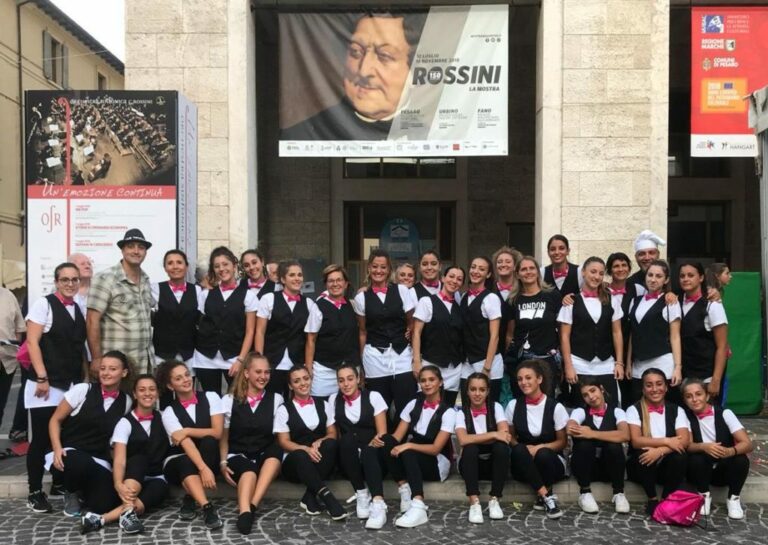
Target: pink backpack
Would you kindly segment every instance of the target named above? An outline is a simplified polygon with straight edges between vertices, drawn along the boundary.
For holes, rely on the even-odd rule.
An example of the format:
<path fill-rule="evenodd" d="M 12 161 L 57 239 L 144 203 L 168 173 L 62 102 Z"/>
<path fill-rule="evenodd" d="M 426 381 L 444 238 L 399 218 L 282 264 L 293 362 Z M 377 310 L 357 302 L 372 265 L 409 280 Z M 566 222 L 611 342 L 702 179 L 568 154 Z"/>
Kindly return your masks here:
<path fill-rule="evenodd" d="M 681 490 L 677 490 L 668 495 L 665 499 L 660 502 L 654 511 L 652 519 L 662 524 L 683 526 L 687 527 L 692 526 L 698 522 L 701 517 L 701 508 L 705 501 L 703 495 L 696 493 Z"/>

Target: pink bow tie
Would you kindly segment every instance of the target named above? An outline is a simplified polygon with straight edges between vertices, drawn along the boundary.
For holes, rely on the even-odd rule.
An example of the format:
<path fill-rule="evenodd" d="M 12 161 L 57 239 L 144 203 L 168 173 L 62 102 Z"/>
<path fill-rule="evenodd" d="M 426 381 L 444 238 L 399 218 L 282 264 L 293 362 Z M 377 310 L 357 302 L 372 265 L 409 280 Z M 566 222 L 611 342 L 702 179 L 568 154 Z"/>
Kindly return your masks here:
<path fill-rule="evenodd" d="M 622 295 L 626 294 L 626 288 L 618 288 L 616 289 L 610 288 L 611 295 Z"/>
<path fill-rule="evenodd" d="M 337 300 L 331 299 L 330 297 L 326 299 L 333 304 L 338 310 L 342 305 L 347 303 L 346 299 L 343 297 Z"/>
<path fill-rule="evenodd" d="M 657 299 L 661 296 L 661 292 L 658 292 L 654 293 L 646 293 L 644 296 L 644 300 L 653 300 Z"/>
<path fill-rule="evenodd" d="M 483 416 L 487 415 L 487 407 L 483 406 L 482 408 L 478 409 L 470 409 L 471 414 L 473 418 L 483 415 Z"/>
<path fill-rule="evenodd" d="M 509 291 L 513 288 L 511 284 L 504 284 L 500 282 L 497 282 L 497 287 L 499 291 Z"/>
<path fill-rule="evenodd" d="M 486 288 L 481 288 L 479 289 L 469 289 L 468 291 L 468 295 L 474 297 L 475 297 L 482 293 L 485 289 Z"/>
<path fill-rule="evenodd" d="M 283 294 L 286 300 L 286 302 L 298 302 L 302 299 L 300 294 L 294 295 L 290 295 L 285 292 L 283 292 Z"/>
<path fill-rule="evenodd" d="M 251 289 L 261 289 L 264 285 L 265 281 L 263 280 L 260 282 L 254 282 L 250 280 L 248 280 L 248 288 Z"/>
<path fill-rule="evenodd" d="M 441 291 L 439 295 L 442 300 L 446 302 L 453 303 L 455 300 L 453 296 L 445 293 Z"/>
<path fill-rule="evenodd" d="M 425 287 L 432 288 L 438 288 L 440 285 L 439 281 L 422 281 L 422 283 Z"/>
<path fill-rule="evenodd" d="M 138 422 L 151 421 L 153 420 L 153 414 L 151 413 L 147 415 L 140 415 L 135 412 L 134 411 L 134 415 Z"/>
<path fill-rule="evenodd" d="M 187 287 L 186 283 L 178 284 L 179 285 L 175 284 L 169 282 L 169 286 L 172 292 L 180 292 L 182 293 L 186 292 Z"/>
<path fill-rule="evenodd" d="M 686 295 L 685 298 L 685 303 L 696 303 L 702 296 L 701 292 L 699 292 L 691 296 Z"/>
<path fill-rule="evenodd" d="M 74 305 L 74 299 L 72 298 L 68 298 L 63 296 L 56 292 L 56 296 L 59 301 L 65 306 L 70 306 Z"/>
<path fill-rule="evenodd" d="M 534 399 L 532 399 L 528 397 L 525 398 L 525 401 L 526 405 L 538 405 L 544 398 L 544 394 L 541 394 L 538 398 Z"/>
<path fill-rule="evenodd" d="M 598 295 L 597 291 L 592 291 L 584 290 L 583 289 L 582 294 L 584 298 L 596 298 L 599 296 Z"/>
<path fill-rule="evenodd" d="M 664 404 L 656 406 L 649 404 L 647 406 L 649 414 L 650 413 L 655 413 L 663 415 L 664 413 Z"/>
<path fill-rule="evenodd" d="M 424 401 L 423 404 L 423 409 L 436 409 L 440 403 L 439 399 L 438 401 L 432 402 Z"/>
<path fill-rule="evenodd" d="M 388 289 L 387 287 L 373 287 L 372 290 L 374 294 L 380 294 L 378 293 L 385 294 L 386 294 Z"/>
<path fill-rule="evenodd" d="M 553 276 L 555 279 L 559 278 L 563 278 L 567 277 L 568 273 L 568 267 L 564 268 L 566 269 L 560 270 L 554 270 L 553 268 Z"/>
<path fill-rule="evenodd" d="M 312 397 L 308 397 L 307 399 L 303 400 L 298 398 L 294 398 L 294 402 L 300 407 L 303 407 L 314 404 L 314 401 Z"/>
<path fill-rule="evenodd" d="M 226 291 L 230 291 L 234 290 L 237 286 L 237 284 L 225 284 L 221 283 L 219 287 L 222 292 Z"/>
<path fill-rule="evenodd" d="M 193 395 L 190 399 L 186 400 L 179 400 L 180 403 L 183 408 L 186 409 L 191 405 L 195 405 L 199 402 L 198 401 L 196 393 L 193 393 Z"/>
<path fill-rule="evenodd" d="M 343 397 L 345 401 L 348 406 L 352 406 L 354 401 L 358 399 L 360 397 L 361 393 L 359 390 L 352 396 L 343 395 Z"/>
<path fill-rule="evenodd" d="M 708 408 L 700 413 L 696 415 L 699 420 L 710 416 L 714 416 L 714 411 L 712 407 L 713 406 L 708 406 Z"/>
<path fill-rule="evenodd" d="M 104 400 L 108 399 L 109 398 L 114 399 L 112 400 L 117 399 L 119 393 L 117 390 L 111 391 L 107 391 L 102 389 L 102 396 Z"/>
<path fill-rule="evenodd" d="M 264 396 L 263 392 L 255 396 L 247 396 L 248 402 L 251 408 L 254 408 L 256 404 L 262 400 Z"/>
<path fill-rule="evenodd" d="M 589 411 L 589 415 L 593 416 L 604 417 L 606 410 L 606 408 L 598 409 L 590 408 Z"/>

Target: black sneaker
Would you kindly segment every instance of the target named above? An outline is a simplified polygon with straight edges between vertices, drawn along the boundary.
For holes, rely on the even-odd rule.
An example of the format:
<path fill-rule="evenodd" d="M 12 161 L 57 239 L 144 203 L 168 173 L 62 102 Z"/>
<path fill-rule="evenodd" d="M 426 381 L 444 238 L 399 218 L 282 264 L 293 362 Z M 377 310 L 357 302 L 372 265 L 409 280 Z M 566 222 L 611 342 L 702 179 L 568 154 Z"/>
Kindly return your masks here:
<path fill-rule="evenodd" d="M 87 512 L 86 514 L 81 517 L 80 534 L 86 534 L 101 529 L 103 525 L 101 515 L 96 514 L 91 512 Z"/>
<path fill-rule="evenodd" d="M 217 508 L 213 504 L 209 502 L 202 508 L 204 522 L 205 526 L 209 529 L 217 529 L 222 527 L 223 523 L 219 515 Z"/>
<path fill-rule="evenodd" d="M 561 517 L 563 513 L 559 507 L 556 499 L 553 495 L 549 495 L 544 498 L 543 502 L 545 506 L 546 516 L 549 519 L 556 519 Z"/>
<path fill-rule="evenodd" d="M 533 509 L 539 511 L 545 511 L 546 507 L 542 496 L 538 496 L 534 504 L 533 505 Z"/>
<path fill-rule="evenodd" d="M 651 517 L 659 503 L 659 500 L 655 499 L 649 499 L 646 505 L 646 516 Z"/>
<path fill-rule="evenodd" d="M 331 518 L 336 521 L 340 521 L 344 519 L 348 516 L 348 513 L 329 490 L 327 489 L 321 492 L 321 498 L 326 507 L 326 510 Z"/>
<path fill-rule="evenodd" d="M 63 512 L 65 516 L 70 517 L 76 518 L 81 516 L 82 506 L 82 502 L 80 498 L 78 493 L 74 492 L 73 493 L 65 492 L 64 495 L 64 507 Z"/>
<path fill-rule="evenodd" d="M 308 516 L 315 516 L 321 514 L 321 509 L 316 497 L 313 493 L 307 490 L 302 498 L 300 502 L 300 508 L 304 510 Z"/>
<path fill-rule="evenodd" d="M 63 484 L 52 483 L 50 488 L 49 497 L 55 497 L 66 496 L 67 492 Z"/>
<path fill-rule="evenodd" d="M 182 520 L 189 521 L 194 520 L 197 516 L 197 505 L 194 499 L 189 495 L 184 495 L 180 509 L 178 513 L 178 518 Z"/>
<path fill-rule="evenodd" d="M 125 533 L 130 534 L 140 533 L 144 531 L 144 526 L 133 508 L 131 508 L 122 512 L 119 518 L 119 526 Z"/>
<path fill-rule="evenodd" d="M 37 491 L 33 492 L 28 495 L 27 506 L 29 508 L 34 512 L 39 513 L 48 513 L 52 511 L 52 507 L 46 495 L 41 489 Z"/>
<path fill-rule="evenodd" d="M 238 531 L 243 535 L 249 535 L 252 529 L 254 517 L 254 514 L 250 511 L 239 513 L 237 520 L 236 525 Z"/>

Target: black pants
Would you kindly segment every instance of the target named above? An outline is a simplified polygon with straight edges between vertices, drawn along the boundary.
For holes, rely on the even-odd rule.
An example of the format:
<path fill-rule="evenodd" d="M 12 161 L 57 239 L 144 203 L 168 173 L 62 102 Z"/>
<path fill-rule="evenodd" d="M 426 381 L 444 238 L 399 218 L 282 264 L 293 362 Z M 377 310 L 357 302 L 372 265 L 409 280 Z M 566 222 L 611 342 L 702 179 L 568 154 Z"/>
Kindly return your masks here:
<path fill-rule="evenodd" d="M 359 444 L 354 436 L 350 434 L 343 434 L 339 440 L 338 445 L 339 466 L 350 481 L 355 490 L 369 489 L 372 496 L 383 496 L 383 476 L 385 464 L 384 459 L 384 447 L 378 448 Z"/>
<path fill-rule="evenodd" d="M 49 422 L 56 409 L 56 406 L 46 407 L 34 408 L 29 410 L 31 422 L 32 435 L 26 459 L 26 464 L 28 476 L 28 484 L 30 493 L 38 490 L 42 490 L 42 482 L 43 478 L 46 453 L 52 451 L 48 427 Z M 61 475 L 52 471 L 55 483 L 61 484 Z M 20 392 L 20 397 L 23 397 L 22 392 Z"/>
<path fill-rule="evenodd" d="M 605 398 L 607 402 L 620 406 L 619 389 L 618 384 L 613 374 L 607 374 L 605 375 L 597 375 L 593 376 L 603 388 L 606 394 Z M 573 385 L 563 381 L 562 389 L 562 400 L 565 406 L 572 408 L 583 407 L 585 406 L 578 383 Z M 585 375 L 579 375 L 580 377 Z"/>
<path fill-rule="evenodd" d="M 491 480 L 490 496 L 498 498 L 502 497 L 503 490 L 509 467 L 509 446 L 505 443 L 497 441 L 490 444 L 479 445 L 475 444 L 466 445 L 463 449 L 459 464 L 459 471 L 465 482 L 467 496 L 476 496 L 480 494 L 479 479 Z M 480 458 L 481 455 L 490 455 L 490 458 Z"/>
<path fill-rule="evenodd" d="M 678 387 L 672 387 L 670 381 L 668 381 L 668 389 L 665 397 L 666 401 L 682 406 L 683 406 L 682 396 Z M 633 378 L 631 381 L 631 399 L 629 405 L 636 403 L 642 398 L 642 380 Z"/>
<path fill-rule="evenodd" d="M 490 380 L 490 388 L 489 395 L 494 402 L 499 402 L 502 388 L 503 377 L 499 379 Z M 467 392 L 467 379 L 461 379 L 459 389 L 461 395 L 462 405 L 467 405 L 471 404 Z"/>
<path fill-rule="evenodd" d="M 532 457 L 525 444 L 519 443 L 511 447 L 510 455 L 511 461 L 511 470 L 513 478 L 518 481 L 528 483 L 536 493 L 542 486 L 550 490 L 554 483 L 564 478 L 565 474 L 565 469 L 561 459 L 556 452 L 548 448 L 543 448 L 537 451 L 536 455 Z"/>
<path fill-rule="evenodd" d="M 454 407 L 456 400 L 458 396 L 459 392 L 445 390 L 442 397 L 448 407 Z"/>
<path fill-rule="evenodd" d="M 627 463 L 627 473 L 628 479 L 641 485 L 649 499 L 657 497 L 656 485 L 660 483 L 663 487 L 662 498 L 681 487 L 686 477 L 687 455 L 674 452 L 664 456 L 661 460 L 649 466 L 645 466 L 640 463 L 637 456 L 633 455 L 629 456 Z"/>
<path fill-rule="evenodd" d="M 230 457 L 228 460 L 229 466 L 233 473 L 232 478 L 237 483 L 245 473 L 252 472 L 258 475 L 265 461 L 270 458 L 275 458 L 280 464 L 282 461 L 283 451 L 276 442 L 266 447 L 263 451 L 253 454 L 247 454 Z"/>
<path fill-rule="evenodd" d="M 728 496 L 734 495 L 739 496 L 749 473 L 749 458 L 743 454 L 719 460 L 713 458 L 702 452 L 688 454 L 688 481 L 695 485 L 698 491 L 702 493 L 709 491 L 711 484 L 717 486 L 728 485 Z"/>
<path fill-rule="evenodd" d="M 233 377 L 230 377 L 227 371 L 216 369 L 211 369 L 195 368 L 195 376 L 204 392 L 214 392 L 221 397 L 221 379 L 224 378 L 228 386 L 232 384 Z"/>
<path fill-rule="evenodd" d="M 22 367 L 20 367 L 20 388 L 15 410 L 14 417 L 11 429 L 13 431 L 27 431 L 28 427 L 27 412 L 24 405 L 24 398 L 23 393 L 25 389 L 26 381 L 29 379 L 30 373 Z"/>
<path fill-rule="evenodd" d="M 413 496 L 423 496 L 423 481 L 437 481 L 441 480 L 436 456 L 426 454 L 410 450 L 401 453 L 396 457 L 391 455 L 391 450 L 399 444 L 392 436 L 388 435 L 384 437 L 385 458 L 388 470 L 395 481 L 407 480 Z"/>
<path fill-rule="evenodd" d="M 282 471 L 285 478 L 292 482 L 305 484 L 309 492 L 316 495 L 320 490 L 326 486 L 324 482 L 331 474 L 335 466 L 338 444 L 335 439 L 325 439 L 321 444 L 319 450 L 322 456 L 320 462 L 314 462 L 306 451 L 298 450 L 289 453 L 283 461 Z"/>
<path fill-rule="evenodd" d="M 4 365 L 0 362 L 0 426 L 2 423 L 4 413 L 13 379 L 15 375 L 15 370 L 9 374 L 5 371 Z M 23 398 L 23 390 L 18 395 Z"/>
<path fill-rule="evenodd" d="M 625 410 L 633 403 L 632 382 L 632 378 L 627 378 L 626 377 L 622 380 L 618 381 L 619 389 L 621 393 L 621 408 Z"/>
<path fill-rule="evenodd" d="M 71 493 L 80 492 L 88 510 L 98 514 L 102 514 L 110 511 L 122 503 L 114 487 L 112 472 L 98 464 L 94 461 L 90 454 L 75 449 L 67 451 L 64 460 L 64 472 L 60 471 L 54 467 L 50 468 L 52 475 L 60 474 L 66 490 Z"/>
<path fill-rule="evenodd" d="M 372 391 L 376 391 L 381 395 L 388 406 L 394 405 L 394 416 L 390 419 L 391 423 L 397 424 L 400 419 L 400 414 L 404 408 L 415 396 L 417 392 L 417 384 L 412 372 L 408 372 L 390 376 L 365 379 L 366 386 Z"/>
<path fill-rule="evenodd" d="M 161 505 L 168 495 L 169 489 L 168 483 L 160 478 L 148 478 L 147 471 L 150 465 L 148 457 L 143 454 L 137 454 L 127 459 L 124 476 L 124 480 L 131 479 L 141 483 L 142 489 L 138 496 L 146 511 Z"/>
<path fill-rule="evenodd" d="M 621 444 L 604 442 L 586 439 L 574 439 L 573 444 L 571 462 L 571 469 L 581 489 L 589 489 L 592 481 L 606 481 L 611 482 L 614 494 L 624 492 L 625 455 Z M 600 455 L 596 454 L 599 447 Z"/>
<path fill-rule="evenodd" d="M 199 471 L 195 465 L 185 453 L 168 461 L 165 465 L 164 470 L 164 474 L 168 482 L 175 485 L 180 486 L 185 479 L 192 475 L 199 475 Z M 197 447 L 204 462 L 215 475 L 219 473 L 219 454 L 218 441 L 211 437 L 205 437 L 196 441 Z"/>
<path fill-rule="evenodd" d="M 288 378 L 289 370 L 283 370 L 271 369 L 270 379 L 266 386 L 267 391 L 282 395 L 286 400 L 288 396 Z"/>

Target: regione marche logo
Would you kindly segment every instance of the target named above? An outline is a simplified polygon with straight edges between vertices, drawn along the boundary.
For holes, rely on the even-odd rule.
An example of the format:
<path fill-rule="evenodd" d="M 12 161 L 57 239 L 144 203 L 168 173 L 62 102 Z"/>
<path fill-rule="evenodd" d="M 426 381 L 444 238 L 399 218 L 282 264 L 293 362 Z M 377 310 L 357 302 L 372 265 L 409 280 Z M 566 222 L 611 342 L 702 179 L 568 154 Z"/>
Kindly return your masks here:
<path fill-rule="evenodd" d="M 701 21 L 701 31 L 705 34 L 721 34 L 725 32 L 724 16 L 720 15 L 703 15 Z"/>

